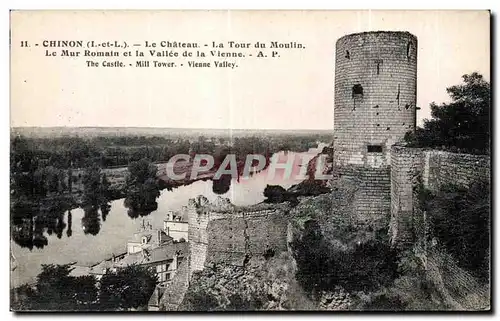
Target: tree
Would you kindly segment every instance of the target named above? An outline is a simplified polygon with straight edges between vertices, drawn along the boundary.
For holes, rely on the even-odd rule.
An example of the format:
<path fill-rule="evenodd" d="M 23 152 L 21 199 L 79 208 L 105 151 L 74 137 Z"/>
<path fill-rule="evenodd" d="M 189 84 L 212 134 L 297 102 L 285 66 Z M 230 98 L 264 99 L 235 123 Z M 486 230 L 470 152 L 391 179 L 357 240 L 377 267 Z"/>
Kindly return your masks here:
<path fill-rule="evenodd" d="M 358 244 L 354 247 L 342 248 L 334 245 L 324 237 L 319 221 L 312 219 L 304 222 L 304 228 L 300 235 L 292 241 L 291 246 L 297 265 L 296 278 L 306 292 L 312 294 L 324 291 L 334 291 L 339 285 L 349 292 L 360 291 L 371 291 L 391 283 L 397 275 L 397 256 L 396 251 L 390 248 L 388 242 L 375 239 Z"/>
<path fill-rule="evenodd" d="M 143 184 L 149 179 L 156 179 L 157 170 L 156 166 L 146 159 L 142 159 L 135 162 L 131 162 L 128 168 L 127 185 L 138 185 Z"/>
<path fill-rule="evenodd" d="M 115 272 L 106 273 L 101 280 L 100 305 L 100 309 L 105 310 L 135 309 L 146 306 L 155 288 L 158 281 L 155 273 L 150 268 L 138 265 L 131 265 L 124 268 L 119 269 Z"/>
<path fill-rule="evenodd" d="M 65 178 L 65 175 L 63 171 L 52 166 L 47 166 L 36 169 L 33 174 L 33 185 L 36 196 L 46 197 L 48 193 L 57 194 L 62 193 L 67 187 L 64 182 Z"/>
<path fill-rule="evenodd" d="M 16 288 L 10 290 L 11 306 L 12 311 L 25 311 L 34 310 L 33 301 L 32 299 L 35 295 L 35 291 L 29 284 L 24 284 Z"/>
<path fill-rule="evenodd" d="M 97 294 L 96 279 L 92 276 L 88 276 L 74 277 L 70 275 L 72 268 L 70 264 L 60 265 L 51 265 L 42 265 L 42 272 L 38 275 L 35 289 L 27 288 L 27 286 L 21 287 L 23 296 L 22 301 L 23 306 L 28 307 L 33 310 L 67 311 L 82 310 L 92 310 L 97 298 Z"/>
<path fill-rule="evenodd" d="M 28 310 L 49 311 L 64 311 L 87 310 L 93 310 L 97 299 L 98 290 L 96 284 L 96 279 L 92 276 L 86 276 L 74 277 L 70 275 L 72 268 L 69 264 L 63 265 L 42 265 L 42 270 L 37 279 L 36 286 L 24 285 L 12 290 L 12 309 L 22 311 Z"/>
<path fill-rule="evenodd" d="M 13 309 L 23 311 L 29 310 L 46 311 L 113 310 L 123 310 L 142 307 L 147 304 L 156 286 L 158 280 L 154 272 L 149 267 L 134 265 L 119 269 L 115 272 L 108 272 L 101 278 L 99 289 L 94 276 L 88 275 L 75 277 L 70 275 L 73 269 L 70 264 L 60 265 L 51 265 L 42 265 L 42 271 L 38 276 L 35 286 L 24 285 L 12 290 L 11 305 Z"/>
<path fill-rule="evenodd" d="M 89 204 L 90 205 L 86 205 L 83 207 L 84 213 L 84 215 L 81 220 L 82 226 L 85 234 L 97 235 L 99 233 L 101 225 L 99 212 L 98 211 L 98 206 Z"/>
<path fill-rule="evenodd" d="M 157 209 L 156 198 L 160 196 L 158 181 L 156 177 L 157 169 L 155 165 L 145 159 L 141 159 L 141 161 L 133 162 L 128 166 L 129 173 L 127 177 L 127 189 L 125 202 L 125 206 L 129 208 L 129 216 L 134 218 L 140 215 L 146 215 Z"/>
<path fill-rule="evenodd" d="M 36 299 L 39 309 L 48 310 L 56 310 L 60 309 L 65 310 L 73 310 L 75 307 L 75 302 L 73 299 L 73 294 L 71 290 L 72 279 L 69 275 L 72 270 L 70 264 L 62 265 L 54 265 L 51 264 L 47 265 L 42 265 L 42 272 L 38 275 L 36 287 L 37 292 Z"/>
<path fill-rule="evenodd" d="M 109 193 L 110 183 L 107 177 L 106 173 L 103 173 L 101 183 L 102 188 L 104 192 Z"/>
<path fill-rule="evenodd" d="M 424 124 L 423 128 L 417 128 L 414 134 L 410 132 L 405 136 L 405 140 L 415 147 L 427 147 L 448 149 L 454 151 L 473 153 L 489 153 L 490 143 L 490 84 L 484 80 L 482 75 L 475 72 L 468 75 L 463 75 L 463 84 L 452 86 L 446 89 L 451 98 L 451 103 L 444 103 L 440 105 L 434 103 L 430 104 L 432 119 L 428 120 L 424 120 Z"/>
<path fill-rule="evenodd" d="M 98 290 L 96 284 L 96 280 L 94 276 L 90 275 L 83 275 L 85 276 L 74 277 L 72 281 L 72 287 L 74 291 L 74 298 L 76 302 L 78 309 L 88 310 L 92 310 L 94 308 L 97 301 L 98 294 Z"/>
<path fill-rule="evenodd" d="M 277 185 L 267 185 L 265 188 L 263 193 L 265 197 L 266 197 L 272 200 L 280 200 L 282 199 L 284 194 L 286 194 L 286 190 L 281 186 Z"/>
<path fill-rule="evenodd" d="M 108 203 L 109 193 L 109 182 L 104 173 L 101 179 L 101 170 L 99 166 L 95 163 L 90 166 L 86 168 L 83 177 L 83 182 L 84 194 L 83 203 L 86 205 L 95 205 L 95 206 Z"/>

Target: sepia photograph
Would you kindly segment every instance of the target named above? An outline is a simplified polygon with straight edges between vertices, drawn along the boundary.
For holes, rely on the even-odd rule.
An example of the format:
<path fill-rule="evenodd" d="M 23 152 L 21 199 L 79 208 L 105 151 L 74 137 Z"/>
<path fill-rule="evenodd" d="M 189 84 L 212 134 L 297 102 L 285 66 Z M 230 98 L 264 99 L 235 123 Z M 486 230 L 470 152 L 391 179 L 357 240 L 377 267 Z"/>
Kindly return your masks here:
<path fill-rule="evenodd" d="M 492 312 L 491 193 L 491 11 L 485 10 L 14 10 L 10 11 L 10 311 L 17 312 L 271 312 L 280 311 L 345 312 Z"/>

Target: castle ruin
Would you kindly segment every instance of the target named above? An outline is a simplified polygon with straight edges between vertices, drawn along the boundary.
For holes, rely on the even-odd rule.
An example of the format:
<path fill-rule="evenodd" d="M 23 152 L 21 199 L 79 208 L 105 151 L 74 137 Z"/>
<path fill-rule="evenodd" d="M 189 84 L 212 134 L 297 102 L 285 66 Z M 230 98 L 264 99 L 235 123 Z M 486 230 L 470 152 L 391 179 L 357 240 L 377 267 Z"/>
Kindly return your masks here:
<path fill-rule="evenodd" d="M 262 203 L 251 206 L 235 206 L 227 199 L 218 197 L 214 202 L 210 202 L 203 196 L 199 196 L 189 201 L 188 210 L 190 260 L 190 270 L 189 275 L 196 271 L 203 270 L 205 266 L 222 263 L 231 265 L 244 266 L 246 261 L 253 255 L 263 255 L 267 253 L 277 253 L 287 250 L 287 229 L 288 221 L 285 214 L 289 209 L 287 204 L 270 204 Z"/>
<path fill-rule="evenodd" d="M 490 156 L 461 154 L 400 146 L 397 142 L 402 141 L 406 133 L 416 130 L 417 50 L 417 37 L 407 32 L 376 31 L 351 34 L 341 38 L 336 42 L 335 77 L 333 162 L 332 197 L 343 194 L 337 192 L 349 180 L 349 187 L 354 187 L 354 198 L 347 200 L 354 211 L 354 223 L 371 231 L 388 230 L 392 245 L 411 244 L 419 231 L 417 225 L 426 216 L 420 209 L 415 187 L 420 185 L 435 192 L 446 183 L 466 186 L 479 179 L 488 179 L 490 175 Z M 234 206 L 226 199 L 219 198 L 213 203 L 202 196 L 190 200 L 188 205 L 189 245 L 190 254 L 189 259 L 180 270 L 181 277 L 176 279 L 169 295 L 165 295 L 162 299 L 165 310 L 176 310 L 185 294 L 192 274 L 214 264 L 225 264 L 241 266 L 253 255 L 264 255 L 270 251 L 278 252 L 287 250 L 289 204 L 261 204 L 245 207 Z"/>

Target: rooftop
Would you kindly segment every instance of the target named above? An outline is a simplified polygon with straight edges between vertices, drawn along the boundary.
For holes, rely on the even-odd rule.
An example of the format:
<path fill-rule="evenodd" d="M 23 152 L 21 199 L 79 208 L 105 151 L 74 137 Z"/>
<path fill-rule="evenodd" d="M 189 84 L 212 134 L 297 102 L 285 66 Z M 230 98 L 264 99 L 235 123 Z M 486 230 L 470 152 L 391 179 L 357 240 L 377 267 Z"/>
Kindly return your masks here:
<path fill-rule="evenodd" d="M 140 252 L 129 255 L 122 260 L 117 263 L 116 266 L 123 267 L 134 264 L 147 264 L 169 260 L 173 260 L 174 257 L 177 251 L 179 251 L 179 256 L 186 257 L 188 252 L 188 242 L 182 242 L 180 243 L 169 243 L 153 249 Z"/>
<path fill-rule="evenodd" d="M 89 273 L 92 274 L 97 274 L 99 275 L 104 274 L 104 271 L 113 267 L 113 262 L 110 260 L 105 260 L 95 265 L 90 267 Z"/>
<path fill-rule="evenodd" d="M 146 238 L 148 243 L 151 239 L 154 232 L 154 231 L 149 230 L 147 231 L 143 231 L 135 233 L 131 239 L 129 239 L 129 242 L 137 242 L 141 243 L 142 239 L 145 235 Z"/>
<path fill-rule="evenodd" d="M 84 276 L 89 275 L 91 271 L 91 267 L 87 266 L 75 265 L 73 265 L 70 274 L 71 276 L 76 277 Z"/>

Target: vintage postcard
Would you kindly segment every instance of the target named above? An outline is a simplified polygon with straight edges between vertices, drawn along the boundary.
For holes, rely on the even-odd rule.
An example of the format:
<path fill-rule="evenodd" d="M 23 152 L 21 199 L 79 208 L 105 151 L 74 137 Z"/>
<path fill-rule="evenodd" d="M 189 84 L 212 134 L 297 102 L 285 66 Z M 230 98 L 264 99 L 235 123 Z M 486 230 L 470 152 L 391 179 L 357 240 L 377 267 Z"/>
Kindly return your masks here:
<path fill-rule="evenodd" d="M 161 11 L 11 11 L 10 15 L 10 87 L 10 308 L 15 312 L 46 311 L 490 311 L 490 213 L 491 209 L 490 164 L 490 11 L 251 11 L 247 10 Z"/>

